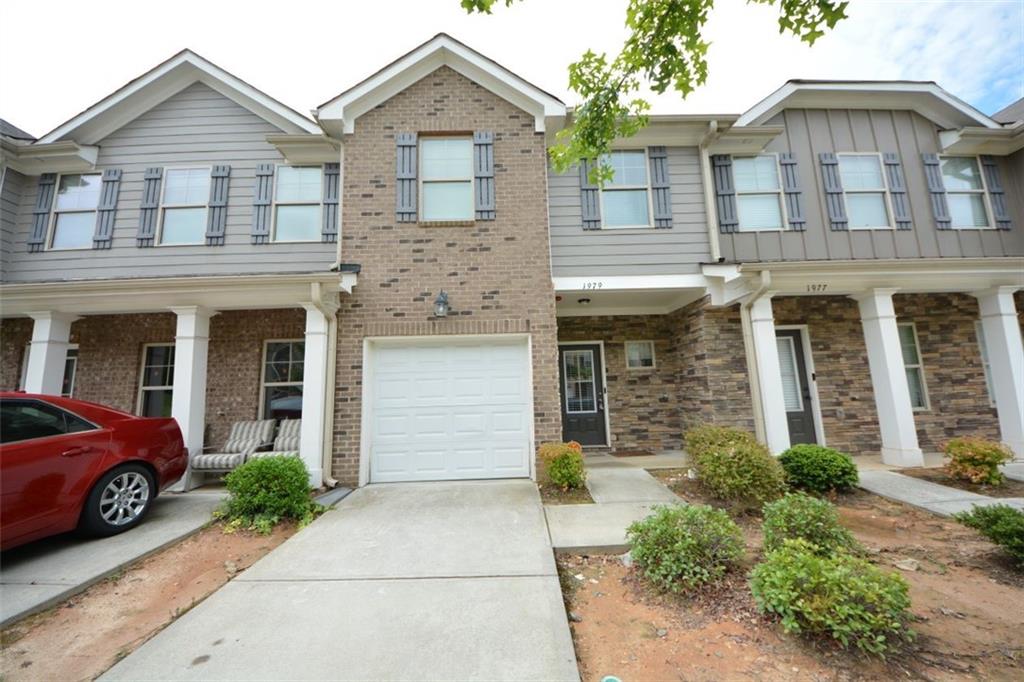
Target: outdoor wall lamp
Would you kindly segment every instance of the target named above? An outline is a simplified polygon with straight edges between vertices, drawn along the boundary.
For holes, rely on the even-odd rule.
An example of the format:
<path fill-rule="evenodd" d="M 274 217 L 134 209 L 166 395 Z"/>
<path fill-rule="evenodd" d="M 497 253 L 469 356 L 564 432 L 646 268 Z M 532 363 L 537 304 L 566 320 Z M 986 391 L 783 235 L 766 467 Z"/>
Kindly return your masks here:
<path fill-rule="evenodd" d="M 434 316 L 440 318 L 447 317 L 450 308 L 448 295 L 442 288 L 434 302 Z"/>

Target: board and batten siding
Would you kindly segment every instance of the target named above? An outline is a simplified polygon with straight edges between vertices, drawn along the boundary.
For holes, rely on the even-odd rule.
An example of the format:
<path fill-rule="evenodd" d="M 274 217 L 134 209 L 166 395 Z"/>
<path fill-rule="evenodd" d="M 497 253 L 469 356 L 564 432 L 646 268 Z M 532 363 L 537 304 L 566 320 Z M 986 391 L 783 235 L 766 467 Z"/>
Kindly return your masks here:
<path fill-rule="evenodd" d="M 673 223 L 672 228 L 583 230 L 579 175 L 576 168 L 564 174 L 558 174 L 549 168 L 548 180 L 550 237 L 553 276 L 689 274 L 699 273 L 701 264 L 710 261 L 709 238 L 704 205 L 699 153 L 695 147 L 667 147 Z"/>
<path fill-rule="evenodd" d="M 266 134 L 282 132 L 275 126 L 203 84 L 195 83 L 162 102 L 101 141 L 97 169 L 119 168 L 123 171 L 111 249 L 107 250 L 48 250 L 30 254 L 26 243 L 30 231 L 38 177 L 27 177 L 21 199 L 9 268 L 4 268 L 3 281 L 14 282 L 178 276 L 257 274 L 326 271 L 336 260 L 336 244 L 318 242 L 253 245 L 250 240 L 256 167 L 261 163 L 282 163 L 282 157 L 266 140 Z M 145 169 L 152 167 L 231 165 L 224 246 L 156 246 L 140 249 L 136 244 Z"/>
<path fill-rule="evenodd" d="M 12 169 L 6 168 L 3 174 L 2 187 L 0 187 L 0 281 L 4 281 L 6 275 L 9 271 L 12 260 L 12 254 L 17 228 L 17 219 L 22 198 L 31 179 Z"/>
<path fill-rule="evenodd" d="M 791 152 L 796 155 L 807 221 L 805 231 L 742 232 L 719 235 L 723 258 L 736 262 L 1019 256 L 1024 254 L 1024 211 L 1021 160 L 1020 154 L 1000 159 L 1001 178 L 1009 201 L 1013 226 L 1012 230 L 937 230 L 933 216 L 921 154 L 940 152 L 936 125 L 911 111 L 788 109 L 779 114 L 767 123 L 785 126 L 785 132 L 769 144 L 766 151 L 774 153 Z M 863 230 L 833 231 L 829 228 L 819 156 L 823 152 L 896 152 L 900 158 L 906 183 L 912 222 L 911 230 Z"/>

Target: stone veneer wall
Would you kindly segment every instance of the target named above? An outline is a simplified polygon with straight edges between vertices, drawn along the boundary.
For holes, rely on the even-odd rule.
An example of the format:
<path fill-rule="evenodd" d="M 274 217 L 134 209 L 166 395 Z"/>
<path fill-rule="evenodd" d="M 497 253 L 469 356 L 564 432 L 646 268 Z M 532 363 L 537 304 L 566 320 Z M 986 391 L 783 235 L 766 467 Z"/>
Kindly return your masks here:
<path fill-rule="evenodd" d="M 342 249 L 344 260 L 363 266 L 352 296 L 343 296 L 339 316 L 334 433 L 333 476 L 347 485 L 358 480 L 360 447 L 363 339 L 376 336 L 529 333 L 532 345 L 535 437 L 538 442 L 560 439 L 555 304 L 550 268 L 544 135 L 534 132 L 534 118 L 447 67 L 443 66 L 356 120 L 354 133 L 346 136 Z M 490 131 L 494 133 L 496 219 L 459 225 L 422 225 L 395 221 L 395 134 L 407 132 L 461 132 Z M 432 319 L 432 301 L 441 288 L 449 292 L 454 315 L 441 321 Z"/>

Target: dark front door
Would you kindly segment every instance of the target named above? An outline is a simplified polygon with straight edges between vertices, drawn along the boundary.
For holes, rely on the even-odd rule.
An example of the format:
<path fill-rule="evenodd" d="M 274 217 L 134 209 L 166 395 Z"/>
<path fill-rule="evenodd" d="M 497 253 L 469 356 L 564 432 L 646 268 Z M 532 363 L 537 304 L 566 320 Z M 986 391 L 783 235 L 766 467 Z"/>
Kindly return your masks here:
<path fill-rule="evenodd" d="M 598 344 L 559 346 L 561 408 L 564 441 L 574 440 L 584 445 L 607 445 L 605 414 L 605 408 L 601 348 Z"/>
<path fill-rule="evenodd" d="M 812 400 L 801 329 L 777 330 L 778 354 L 783 386 L 783 392 L 791 443 L 817 443 L 814 421 Z"/>

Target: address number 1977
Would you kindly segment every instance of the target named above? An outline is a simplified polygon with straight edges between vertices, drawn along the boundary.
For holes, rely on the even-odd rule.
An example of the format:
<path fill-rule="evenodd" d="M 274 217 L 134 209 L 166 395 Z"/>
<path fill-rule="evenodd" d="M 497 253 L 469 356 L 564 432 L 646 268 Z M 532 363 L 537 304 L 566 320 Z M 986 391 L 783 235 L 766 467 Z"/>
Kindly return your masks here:
<path fill-rule="evenodd" d="M 806 292 L 823 292 L 827 290 L 828 284 L 824 283 L 817 283 L 813 284 L 806 284 Z"/>

